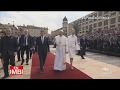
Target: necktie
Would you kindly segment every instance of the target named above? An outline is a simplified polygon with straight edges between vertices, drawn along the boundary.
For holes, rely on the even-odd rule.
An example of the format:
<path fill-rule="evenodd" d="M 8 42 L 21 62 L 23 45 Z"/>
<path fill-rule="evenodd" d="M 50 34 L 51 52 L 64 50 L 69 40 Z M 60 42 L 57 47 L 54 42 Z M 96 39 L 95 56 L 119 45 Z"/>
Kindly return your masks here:
<path fill-rule="evenodd" d="M 26 35 L 24 38 L 25 47 L 27 45 L 26 40 Z"/>
<path fill-rule="evenodd" d="M 25 37 L 25 42 L 27 46 L 27 37 Z"/>
<path fill-rule="evenodd" d="M 17 42 L 19 45 L 19 38 L 18 36 Z"/>
<path fill-rule="evenodd" d="M 42 41 L 42 45 L 44 41 L 44 40 L 43 36 L 41 37 Z"/>

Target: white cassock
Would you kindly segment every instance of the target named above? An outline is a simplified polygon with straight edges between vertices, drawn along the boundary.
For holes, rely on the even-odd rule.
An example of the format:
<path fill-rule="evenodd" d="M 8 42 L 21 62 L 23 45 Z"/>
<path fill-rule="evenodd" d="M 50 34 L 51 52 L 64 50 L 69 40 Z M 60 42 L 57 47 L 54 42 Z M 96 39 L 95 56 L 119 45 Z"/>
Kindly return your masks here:
<path fill-rule="evenodd" d="M 68 37 L 68 48 L 69 56 L 70 58 L 74 58 L 74 56 L 76 53 L 76 48 L 78 44 L 77 41 L 77 37 L 75 35 L 71 35 L 69 36 Z"/>
<path fill-rule="evenodd" d="M 59 35 L 55 37 L 56 49 L 56 54 L 54 64 L 54 70 L 58 70 L 63 71 L 61 70 L 66 70 L 66 64 L 63 63 L 66 62 L 66 52 L 68 52 L 68 44 L 67 37 L 63 36 L 65 35 L 59 36 Z"/>

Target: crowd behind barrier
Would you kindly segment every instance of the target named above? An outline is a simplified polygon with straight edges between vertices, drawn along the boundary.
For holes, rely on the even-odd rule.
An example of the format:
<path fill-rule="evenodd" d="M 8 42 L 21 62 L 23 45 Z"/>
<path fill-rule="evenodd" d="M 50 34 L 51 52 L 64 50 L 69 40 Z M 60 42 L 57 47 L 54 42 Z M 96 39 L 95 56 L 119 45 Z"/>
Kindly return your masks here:
<path fill-rule="evenodd" d="M 120 29 L 118 29 L 114 28 L 114 29 L 97 30 L 97 31 L 87 33 L 87 34 L 83 36 L 81 36 L 85 38 L 85 43 L 86 51 L 95 52 L 109 55 L 120 56 Z M 80 36 L 79 39 L 81 38 Z"/>

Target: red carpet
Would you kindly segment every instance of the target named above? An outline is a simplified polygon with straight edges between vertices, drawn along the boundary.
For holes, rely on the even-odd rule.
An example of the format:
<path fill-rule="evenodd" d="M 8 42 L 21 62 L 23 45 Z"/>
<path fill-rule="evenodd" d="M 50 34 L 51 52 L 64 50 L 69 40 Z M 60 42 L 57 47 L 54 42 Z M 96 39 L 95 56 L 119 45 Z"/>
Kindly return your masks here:
<path fill-rule="evenodd" d="M 43 74 L 40 74 L 40 68 L 39 64 L 41 64 L 39 62 L 38 55 L 36 54 L 33 55 L 32 63 L 31 72 L 31 79 L 93 79 L 79 70 L 75 68 L 72 70 L 71 71 L 70 66 L 68 63 L 67 66 L 66 71 L 59 72 L 55 72 L 53 69 L 54 63 L 55 55 L 51 53 L 49 53 L 46 60 L 44 68 L 44 70 Z"/>

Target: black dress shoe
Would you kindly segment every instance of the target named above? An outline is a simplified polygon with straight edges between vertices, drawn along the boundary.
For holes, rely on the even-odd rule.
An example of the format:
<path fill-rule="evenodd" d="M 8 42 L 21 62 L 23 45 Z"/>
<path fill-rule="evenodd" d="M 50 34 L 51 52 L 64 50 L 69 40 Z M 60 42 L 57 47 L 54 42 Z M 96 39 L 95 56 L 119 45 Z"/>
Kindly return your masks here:
<path fill-rule="evenodd" d="M 22 66 L 24 62 L 22 62 L 21 64 Z"/>
<path fill-rule="evenodd" d="M 29 65 L 27 62 L 26 65 Z"/>
<path fill-rule="evenodd" d="M 82 59 L 85 59 L 83 56 Z"/>
<path fill-rule="evenodd" d="M 58 70 L 53 70 L 56 72 L 61 72 Z"/>
<path fill-rule="evenodd" d="M 8 75 L 6 76 L 4 76 L 0 79 L 5 79 L 10 76 Z"/>

